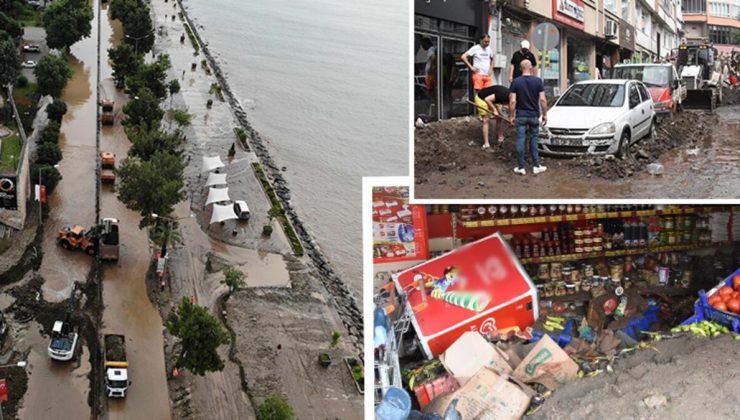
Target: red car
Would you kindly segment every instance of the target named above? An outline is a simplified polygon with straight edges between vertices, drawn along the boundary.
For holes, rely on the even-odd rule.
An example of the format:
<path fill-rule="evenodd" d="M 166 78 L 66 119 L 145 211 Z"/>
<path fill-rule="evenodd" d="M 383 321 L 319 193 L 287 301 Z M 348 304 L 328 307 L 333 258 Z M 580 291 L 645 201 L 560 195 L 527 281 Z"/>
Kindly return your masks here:
<path fill-rule="evenodd" d="M 647 88 L 653 101 L 656 115 L 660 118 L 668 115 L 672 112 L 680 110 L 682 102 L 686 98 L 687 92 L 686 87 L 679 78 L 675 68 L 672 64 L 651 64 L 644 63 L 640 64 L 617 64 L 612 72 L 612 78 L 617 79 L 629 79 L 641 81 Z"/>

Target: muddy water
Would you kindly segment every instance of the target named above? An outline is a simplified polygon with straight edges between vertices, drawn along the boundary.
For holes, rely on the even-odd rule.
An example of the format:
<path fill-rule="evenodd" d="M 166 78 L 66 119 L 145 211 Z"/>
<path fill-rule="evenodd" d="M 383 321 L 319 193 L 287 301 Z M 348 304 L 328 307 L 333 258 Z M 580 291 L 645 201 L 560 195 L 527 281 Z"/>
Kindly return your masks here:
<path fill-rule="evenodd" d="M 279 254 L 273 254 L 265 252 L 241 248 L 230 247 L 223 255 L 235 261 L 235 267 L 243 272 L 248 274 L 245 280 L 247 287 L 283 287 L 288 286 L 290 281 L 289 274 L 286 269 L 285 262 Z M 214 251 L 220 252 L 219 248 L 212 244 Z"/>
<path fill-rule="evenodd" d="M 105 265 L 103 295 L 105 306 L 103 315 L 104 333 L 117 333 L 126 335 L 127 356 L 129 363 L 129 375 L 132 385 L 125 400 L 108 400 L 108 418 L 131 418 L 170 419 L 169 403 L 164 362 L 162 331 L 162 321 L 157 310 L 148 299 L 145 280 L 151 256 L 149 251 L 147 233 L 138 228 L 140 216 L 129 210 L 119 201 L 111 187 L 104 187 L 101 191 L 101 216 L 119 218 L 120 258 L 118 264 Z M 103 127 L 101 134 L 101 150 L 114 152 L 118 163 L 126 156 L 130 144 L 120 124 L 121 108 L 126 100 L 121 91 L 114 88 L 111 68 L 106 59 L 108 49 L 121 38 L 120 25 L 112 26 L 105 12 L 101 16 L 101 97 L 114 99 L 115 125 Z"/>
<path fill-rule="evenodd" d="M 95 176 L 96 154 L 95 142 L 96 110 L 96 98 L 92 88 L 96 71 L 95 42 L 95 34 L 90 38 L 85 39 L 72 46 L 70 62 L 74 75 L 63 92 L 62 99 L 67 103 L 68 111 L 62 120 L 60 146 L 63 152 L 63 159 L 59 164 L 59 170 L 63 176 L 54 193 L 49 197 L 50 215 L 46 223 L 43 246 L 44 254 L 40 273 L 45 280 L 42 288 L 45 300 L 58 301 L 68 298 L 74 281 L 84 282 L 89 272 L 92 259 L 81 251 L 68 251 L 56 245 L 56 234 L 64 225 L 81 224 L 87 229 L 95 223 Z"/>
<path fill-rule="evenodd" d="M 87 396 L 89 389 L 89 384 L 87 376 L 91 369 L 87 347 L 82 346 L 78 354 L 77 359 L 69 362 L 54 362 L 47 355 L 48 338 L 40 334 L 41 327 L 36 321 L 28 324 L 29 331 L 26 335 L 25 339 L 31 350 L 28 357 L 28 391 L 23 401 L 23 406 L 19 411 L 19 418 L 26 419 L 64 418 L 84 419 L 89 417 L 89 408 L 87 404 Z"/>

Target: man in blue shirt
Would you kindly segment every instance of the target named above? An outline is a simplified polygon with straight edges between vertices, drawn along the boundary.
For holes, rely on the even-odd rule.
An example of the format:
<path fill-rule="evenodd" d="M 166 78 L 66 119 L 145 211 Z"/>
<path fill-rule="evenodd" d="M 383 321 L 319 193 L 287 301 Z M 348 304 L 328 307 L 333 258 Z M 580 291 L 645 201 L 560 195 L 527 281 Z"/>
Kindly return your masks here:
<path fill-rule="evenodd" d="M 513 172 L 522 175 L 526 175 L 524 154 L 525 148 L 525 133 L 528 126 L 530 133 L 530 151 L 532 158 L 533 169 L 534 175 L 544 172 L 547 168 L 540 164 L 538 152 L 538 143 L 540 106 L 542 110 L 542 124 L 545 125 L 547 121 L 547 104 L 544 92 L 544 84 L 540 78 L 532 75 L 532 63 L 528 60 L 523 60 L 521 64 L 522 76 L 516 78 L 511 82 L 509 95 L 510 123 L 515 124 L 517 141 L 516 147 L 517 155 L 517 166 Z"/>

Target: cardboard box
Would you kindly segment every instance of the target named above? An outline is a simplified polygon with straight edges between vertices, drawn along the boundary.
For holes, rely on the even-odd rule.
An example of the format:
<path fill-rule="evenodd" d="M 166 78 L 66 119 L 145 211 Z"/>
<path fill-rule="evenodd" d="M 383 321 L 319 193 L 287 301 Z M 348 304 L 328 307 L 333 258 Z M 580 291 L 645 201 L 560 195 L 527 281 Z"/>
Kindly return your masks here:
<path fill-rule="evenodd" d="M 523 329 L 534 324 L 538 316 L 536 288 L 502 236 L 498 233 L 466 245 L 446 254 L 394 275 L 394 280 L 399 293 L 405 293 L 408 307 L 412 314 L 412 323 L 427 358 L 431 359 L 446 351 L 464 332 L 475 331 L 485 334 L 512 327 Z"/>
<path fill-rule="evenodd" d="M 507 359 L 508 357 L 503 352 L 487 341 L 477 332 L 466 332 L 451 346 L 440 356 L 440 360 L 447 370 L 461 385 L 465 385 L 481 368 L 485 367 L 490 368 L 500 373 L 511 374 L 512 370 Z"/>
<path fill-rule="evenodd" d="M 532 396 L 518 385 L 509 381 L 507 377 L 500 375 L 488 368 L 483 368 L 458 390 L 450 394 L 435 399 L 425 411 L 443 415 L 451 401 L 458 399 L 456 409 L 464 420 L 480 420 L 484 419 L 497 420 L 519 420 L 527 409 Z"/>
<path fill-rule="evenodd" d="M 546 333 L 543 337 L 527 355 L 513 373 L 514 377 L 525 383 L 540 383 L 553 391 L 561 385 L 577 378 L 578 366 L 559 345 L 552 340 Z"/>

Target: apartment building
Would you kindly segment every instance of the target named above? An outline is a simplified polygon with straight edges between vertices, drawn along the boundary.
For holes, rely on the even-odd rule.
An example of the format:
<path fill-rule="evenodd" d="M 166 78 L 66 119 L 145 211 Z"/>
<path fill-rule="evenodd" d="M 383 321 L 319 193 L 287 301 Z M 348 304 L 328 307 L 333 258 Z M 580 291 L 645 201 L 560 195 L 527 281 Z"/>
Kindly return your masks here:
<path fill-rule="evenodd" d="M 538 58 L 538 75 L 543 78 L 548 96 L 558 96 L 573 83 L 606 75 L 615 64 L 621 62 L 651 62 L 663 59 L 678 47 L 683 29 L 681 0 L 415 0 L 413 65 L 415 106 L 415 115 L 426 120 L 444 119 L 473 113 L 467 101 L 473 94 L 467 67 L 459 59 L 460 55 L 476 43 L 480 34 L 485 33 L 491 35 L 491 46 L 495 54 L 493 77 L 495 83 L 508 85 L 508 71 L 509 61 L 523 39 L 531 40 L 533 51 Z M 543 31 L 547 32 L 550 43 L 557 38 L 557 43 L 546 48 L 542 45 Z"/>
<path fill-rule="evenodd" d="M 685 30 L 687 39 L 694 39 L 701 40 L 708 39 L 720 53 L 740 50 L 740 0 L 682 0 L 682 11 L 686 26 Z"/>

